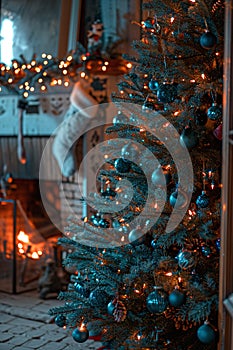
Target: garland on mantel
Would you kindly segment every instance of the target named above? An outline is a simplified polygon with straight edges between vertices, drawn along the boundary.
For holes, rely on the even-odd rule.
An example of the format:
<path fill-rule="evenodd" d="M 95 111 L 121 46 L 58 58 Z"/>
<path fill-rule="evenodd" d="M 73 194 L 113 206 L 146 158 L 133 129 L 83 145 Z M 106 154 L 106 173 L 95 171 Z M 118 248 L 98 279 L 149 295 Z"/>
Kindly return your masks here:
<path fill-rule="evenodd" d="M 104 53 L 101 49 L 102 42 L 101 39 L 103 32 L 103 24 L 98 20 L 92 24 L 91 30 L 87 32 L 88 42 L 88 46 L 87 50 L 78 42 L 76 49 L 69 52 L 64 59 L 60 59 L 44 52 L 38 60 L 35 54 L 28 63 L 22 54 L 19 59 L 13 59 L 11 67 L 0 62 L 0 91 L 4 92 L 7 91 L 16 94 L 25 99 L 32 93 L 46 92 L 49 86 L 58 86 L 69 87 L 71 83 L 76 82 L 80 77 L 84 78 L 91 73 L 94 74 L 102 74 L 121 75 L 127 73 L 132 66 L 132 64 L 122 59 L 121 55 L 112 53 L 113 45 L 108 45 L 108 51 Z"/>

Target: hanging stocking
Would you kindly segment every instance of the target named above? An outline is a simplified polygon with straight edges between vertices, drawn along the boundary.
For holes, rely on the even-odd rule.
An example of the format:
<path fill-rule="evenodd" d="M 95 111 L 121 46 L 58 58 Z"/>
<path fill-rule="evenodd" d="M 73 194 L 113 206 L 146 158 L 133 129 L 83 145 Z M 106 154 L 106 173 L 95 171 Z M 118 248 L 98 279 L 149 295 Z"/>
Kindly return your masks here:
<path fill-rule="evenodd" d="M 97 105 L 97 101 L 93 97 L 88 94 L 88 84 L 84 81 L 75 84 L 70 97 L 71 107 L 77 112 L 65 119 L 58 129 L 56 136 L 55 136 L 52 149 L 54 157 L 55 157 L 61 170 L 63 176 L 67 177 L 72 176 L 75 172 L 77 168 L 75 152 L 74 152 L 76 143 L 80 137 L 85 131 L 86 126 L 90 123 L 90 119 L 94 116 L 89 114 L 85 109 L 94 105 Z"/>
<path fill-rule="evenodd" d="M 26 158 L 26 153 L 24 144 L 23 131 L 23 115 L 25 108 L 26 110 L 27 102 L 23 100 L 19 100 L 18 103 L 18 129 L 17 148 L 17 152 L 18 160 L 19 160 L 21 164 L 26 164 L 27 159 Z"/>

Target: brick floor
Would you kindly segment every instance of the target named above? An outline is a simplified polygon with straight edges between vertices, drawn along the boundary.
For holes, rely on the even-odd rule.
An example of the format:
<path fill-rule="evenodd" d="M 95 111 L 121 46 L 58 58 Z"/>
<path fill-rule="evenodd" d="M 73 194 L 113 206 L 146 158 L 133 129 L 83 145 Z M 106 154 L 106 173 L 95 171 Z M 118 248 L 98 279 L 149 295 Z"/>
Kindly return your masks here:
<path fill-rule="evenodd" d="M 16 295 L 8 294 L 0 292 L 0 350 L 35 350 L 39 349 L 48 350 L 96 350 L 103 345 L 99 342 L 95 342 L 89 338 L 85 343 L 79 344 L 72 339 L 71 332 L 55 325 L 52 317 L 48 314 L 48 310 L 52 307 L 63 305 L 63 302 L 56 299 L 52 299 L 40 300 L 36 291 L 34 291 Z"/>

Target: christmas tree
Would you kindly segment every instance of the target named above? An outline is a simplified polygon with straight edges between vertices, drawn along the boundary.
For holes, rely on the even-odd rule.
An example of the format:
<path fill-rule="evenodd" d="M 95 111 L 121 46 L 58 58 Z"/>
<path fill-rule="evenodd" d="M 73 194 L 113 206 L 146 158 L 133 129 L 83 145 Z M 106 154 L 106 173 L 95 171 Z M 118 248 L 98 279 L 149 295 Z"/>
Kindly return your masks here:
<path fill-rule="evenodd" d="M 133 24 L 141 27 L 141 39 L 132 43 L 136 53 L 135 57 L 124 56 L 134 64 L 132 69 L 119 84 L 119 93 L 112 97 L 118 112 L 106 130 L 108 141 L 101 146 L 105 163 L 99 170 L 100 192 L 85 198 L 95 211 L 84 220 L 71 219 L 67 228 L 67 235 L 59 240 L 60 244 L 70 249 L 64 265 L 73 268 L 68 291 L 60 293 L 59 298 L 65 301 L 64 306 L 50 310 L 58 326 L 65 326 L 71 330 L 74 340 L 81 343 L 86 341 L 90 335 L 97 334 L 103 343 L 103 349 L 213 349 L 217 347 L 218 282 L 220 241 L 221 141 L 223 71 L 223 36 L 224 8 L 222 1 L 188 0 L 184 1 L 154 0 L 143 4 L 143 22 Z"/>

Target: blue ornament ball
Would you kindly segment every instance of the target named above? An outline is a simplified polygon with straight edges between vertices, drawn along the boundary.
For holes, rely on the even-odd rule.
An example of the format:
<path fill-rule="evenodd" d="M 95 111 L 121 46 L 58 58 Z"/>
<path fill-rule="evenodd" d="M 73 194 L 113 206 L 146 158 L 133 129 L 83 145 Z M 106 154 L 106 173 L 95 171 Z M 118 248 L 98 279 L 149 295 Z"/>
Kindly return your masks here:
<path fill-rule="evenodd" d="M 78 328 L 75 328 L 72 333 L 72 336 L 75 341 L 79 343 L 82 343 L 86 341 L 89 337 L 89 331 L 85 328 L 87 327 L 82 327 Z"/>
<path fill-rule="evenodd" d="M 132 230 L 131 230 L 128 236 L 129 242 L 134 245 L 139 245 L 143 243 L 145 239 L 145 236 L 140 229 L 136 228 Z"/>
<path fill-rule="evenodd" d="M 108 301 L 109 298 L 107 293 L 102 289 L 96 289 L 90 293 L 89 299 L 92 306 L 99 307 L 103 307 L 107 305 Z"/>
<path fill-rule="evenodd" d="M 152 313 L 159 314 L 159 313 L 163 313 L 166 309 L 168 305 L 168 296 L 166 292 L 159 287 L 155 287 L 155 290 L 148 295 L 146 302 L 148 310 Z"/>
<path fill-rule="evenodd" d="M 90 290 L 89 288 L 84 286 L 83 284 L 79 282 L 75 282 L 74 284 L 74 288 L 76 292 L 85 297 L 88 298 L 90 294 Z"/>
<path fill-rule="evenodd" d="M 115 160 L 114 165 L 116 169 L 119 173 L 126 173 L 130 170 L 131 166 L 130 161 L 127 160 L 122 158 L 119 158 Z"/>
<path fill-rule="evenodd" d="M 216 334 L 215 333 L 214 329 L 207 323 L 205 323 L 205 324 L 199 327 L 197 331 L 197 336 L 200 341 L 205 344 L 212 344 L 210 343 L 214 342 Z"/>
<path fill-rule="evenodd" d="M 159 85 L 157 81 L 153 79 L 152 78 L 149 82 L 148 87 L 149 85 L 150 90 L 155 91 L 158 89 Z"/>
<path fill-rule="evenodd" d="M 185 127 L 181 134 L 180 138 L 180 142 L 181 146 L 185 147 L 189 150 L 196 146 L 198 143 L 198 137 L 196 133 L 192 128 L 188 126 L 189 127 Z"/>
<path fill-rule="evenodd" d="M 177 257 L 178 261 L 178 264 L 181 269 L 186 270 L 194 267 L 195 265 L 195 260 L 193 255 L 190 251 L 186 250 L 182 250 L 178 255 Z"/>
<path fill-rule="evenodd" d="M 57 315 L 54 320 L 55 324 L 59 327 L 63 327 L 66 326 L 66 317 L 63 315 Z"/>
<path fill-rule="evenodd" d="M 185 300 L 185 294 L 184 294 L 180 291 L 177 289 L 174 290 L 174 291 L 169 294 L 169 301 L 170 305 L 174 306 L 175 307 L 179 307 L 184 304 Z"/>
<path fill-rule="evenodd" d="M 177 85 L 175 84 L 163 83 L 165 84 L 160 84 L 157 91 L 157 97 L 159 102 L 166 103 L 170 103 L 174 101 L 177 97 Z"/>
<path fill-rule="evenodd" d="M 107 306 L 107 310 L 109 315 L 113 315 L 114 309 L 115 309 L 115 305 L 112 300 L 111 302 L 109 302 Z"/>
<path fill-rule="evenodd" d="M 175 207 L 175 205 L 179 208 L 181 208 L 185 206 L 187 202 L 187 197 L 183 191 L 179 190 L 175 190 L 170 196 L 169 201 L 172 207 Z M 179 193 L 179 197 L 178 195 Z"/>
<path fill-rule="evenodd" d="M 117 193 L 111 188 L 109 186 L 106 190 L 101 193 L 101 196 L 107 198 L 111 199 L 111 198 L 116 196 Z"/>
<path fill-rule="evenodd" d="M 202 35 L 200 38 L 200 44 L 203 48 L 207 49 L 211 49 L 215 47 L 217 42 L 217 38 L 214 34 L 209 31 L 208 31 L 203 34 Z"/>
<path fill-rule="evenodd" d="M 202 191 L 202 194 L 198 196 L 197 200 L 196 201 L 197 206 L 200 208 L 204 208 L 208 207 L 209 203 L 209 197 L 207 196 L 205 191 Z"/>
<path fill-rule="evenodd" d="M 222 116 L 222 108 L 218 105 L 216 104 L 218 103 L 213 103 L 211 107 L 208 109 L 207 114 L 208 118 L 213 121 L 215 121 L 219 120 Z"/>

